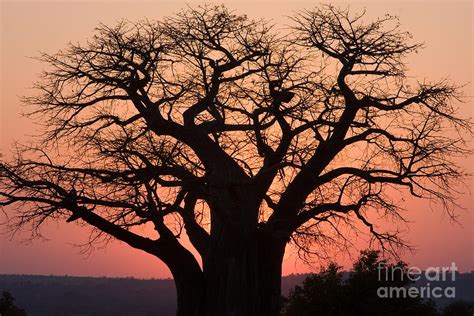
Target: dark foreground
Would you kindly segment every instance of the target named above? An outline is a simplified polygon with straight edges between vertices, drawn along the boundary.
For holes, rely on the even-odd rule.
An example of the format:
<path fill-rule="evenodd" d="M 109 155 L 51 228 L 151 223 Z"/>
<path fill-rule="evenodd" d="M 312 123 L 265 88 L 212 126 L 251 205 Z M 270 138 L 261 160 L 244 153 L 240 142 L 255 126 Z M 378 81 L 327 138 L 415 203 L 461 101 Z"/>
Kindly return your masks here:
<path fill-rule="evenodd" d="M 9 291 L 16 299 L 16 304 L 26 310 L 29 316 L 56 316 L 123 315 L 143 316 L 147 315 L 174 316 L 176 308 L 176 297 L 173 279 L 160 279 L 144 280 L 129 278 L 102 278 L 59 276 L 2 275 L 0 276 L 0 292 Z M 458 274 L 455 282 L 457 299 L 474 300 L 474 272 Z M 302 281 L 307 275 L 293 275 L 282 278 L 282 295 L 287 295 L 290 289 Z M 434 300 L 440 308 L 451 302 L 446 299 Z"/>

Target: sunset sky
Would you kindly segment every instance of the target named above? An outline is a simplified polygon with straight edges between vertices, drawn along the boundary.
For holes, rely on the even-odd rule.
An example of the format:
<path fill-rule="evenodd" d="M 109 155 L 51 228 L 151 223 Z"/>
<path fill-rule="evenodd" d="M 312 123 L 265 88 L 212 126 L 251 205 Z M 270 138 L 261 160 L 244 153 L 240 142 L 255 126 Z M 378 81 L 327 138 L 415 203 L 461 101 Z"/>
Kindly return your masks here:
<path fill-rule="evenodd" d="M 51 2 L 31 1 L 2 1 L 0 5 L 1 36 L 0 41 L 0 152 L 7 157 L 14 140 L 26 143 L 35 132 L 36 128 L 28 119 L 19 116 L 25 109 L 19 101 L 19 96 L 31 94 L 31 86 L 44 65 L 28 57 L 37 56 L 39 51 L 53 53 L 62 48 L 70 41 L 84 42 L 100 22 L 111 25 L 123 18 L 133 21 L 146 18 L 151 20 L 172 14 L 188 4 L 195 5 L 204 2 L 190 1 L 149 1 L 121 2 L 109 0 L 105 1 L 55 1 Z M 473 116 L 474 95 L 473 86 L 474 38 L 473 1 L 385 1 L 336 2 L 342 7 L 349 5 L 355 11 L 365 8 L 369 19 L 388 13 L 398 15 L 403 29 L 412 32 L 415 41 L 424 42 L 427 47 L 408 59 L 409 73 L 420 79 L 438 79 L 447 78 L 459 84 L 465 84 L 464 92 L 469 98 L 467 102 L 461 105 L 461 114 L 465 117 Z M 6 236 L 0 236 L 0 274 L 43 274 L 93 276 L 132 276 L 142 278 L 161 278 L 170 276 L 168 269 L 154 257 L 117 242 L 108 245 L 107 249 L 99 249 L 89 254 L 82 254 L 72 245 L 87 242 L 87 231 L 73 224 L 59 223 L 44 228 L 46 241 L 38 240 L 28 245 L 19 243 L 21 235 L 12 241 Z M 406 200 L 406 207 L 409 211 L 404 214 L 411 224 L 401 227 L 405 232 L 404 237 L 417 251 L 413 253 L 406 252 L 403 257 L 409 264 L 422 268 L 433 266 L 449 266 L 454 261 L 461 271 L 474 271 L 474 220 L 472 195 L 466 187 L 459 201 L 466 209 L 458 209 L 458 222 L 454 223 L 440 208 L 425 201 Z M 207 3 L 224 3 L 239 13 L 269 19 L 283 27 L 291 22 L 286 17 L 296 11 L 315 7 L 320 2 L 310 1 L 208 1 Z M 297 262 L 293 251 L 289 250 L 284 265 L 283 274 L 308 272 L 314 268 Z M 335 259 L 347 268 L 351 258 L 342 254 Z M 470 158 L 461 161 L 467 170 L 474 173 L 474 164 Z M 362 239 L 358 244 L 359 250 L 367 246 Z M 473 181 L 469 179 L 467 186 L 472 187 Z"/>

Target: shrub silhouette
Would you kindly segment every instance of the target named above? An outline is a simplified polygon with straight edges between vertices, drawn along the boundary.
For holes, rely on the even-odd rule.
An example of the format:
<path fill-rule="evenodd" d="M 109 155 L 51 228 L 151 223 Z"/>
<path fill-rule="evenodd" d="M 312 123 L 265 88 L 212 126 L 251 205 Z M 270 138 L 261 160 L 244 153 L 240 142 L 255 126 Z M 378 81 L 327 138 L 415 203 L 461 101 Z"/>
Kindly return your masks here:
<path fill-rule="evenodd" d="M 2 298 L 0 298 L 0 315 L 3 316 L 25 316 L 27 315 L 25 311 L 14 304 L 15 298 L 9 292 L 5 291 L 4 291 L 2 295 Z"/>
<path fill-rule="evenodd" d="M 450 304 L 444 308 L 442 316 L 470 316 L 474 315 L 474 302 L 468 302 L 464 301 L 460 300 L 462 301 L 456 301 Z"/>
<path fill-rule="evenodd" d="M 281 314 L 287 316 L 323 315 L 328 316 L 344 316 L 348 315 L 359 316 L 383 315 L 390 316 L 408 315 L 425 316 L 439 315 L 432 301 L 424 301 L 419 298 L 382 298 L 377 295 L 377 288 L 382 287 L 398 287 L 407 286 L 411 283 L 406 274 L 406 263 L 400 262 L 391 265 L 385 260 L 380 258 L 380 252 L 372 250 L 367 250 L 362 252 L 359 258 L 354 264 L 352 270 L 346 279 L 337 264 L 332 263 L 317 274 L 310 275 L 301 286 L 297 286 L 291 291 Z M 383 278 L 379 279 L 379 266 L 383 266 L 401 273 L 394 273 L 394 277 L 387 280 Z"/>

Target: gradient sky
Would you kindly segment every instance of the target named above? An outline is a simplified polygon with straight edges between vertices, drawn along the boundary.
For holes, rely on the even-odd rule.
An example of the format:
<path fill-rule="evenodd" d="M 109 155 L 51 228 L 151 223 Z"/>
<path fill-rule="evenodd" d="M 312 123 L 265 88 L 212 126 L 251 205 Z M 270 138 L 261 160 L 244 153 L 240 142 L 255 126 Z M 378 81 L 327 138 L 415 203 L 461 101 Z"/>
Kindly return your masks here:
<path fill-rule="evenodd" d="M 35 133 L 35 125 L 19 115 L 24 109 L 17 97 L 29 94 L 31 85 L 42 68 L 40 63 L 27 57 L 37 55 L 41 51 L 53 53 L 70 41 L 83 41 L 92 34 L 93 28 L 100 22 L 110 25 L 123 18 L 134 20 L 145 18 L 156 19 L 185 7 L 185 1 L 149 1 L 120 2 L 108 0 L 99 2 L 93 1 L 70 2 L 64 1 L 47 2 L 35 1 L 0 2 L 1 35 L 0 42 L 0 151 L 7 156 L 13 140 L 26 141 Z M 433 79 L 448 78 L 460 84 L 467 84 L 463 92 L 471 98 L 462 107 L 461 114 L 467 118 L 473 115 L 473 48 L 474 38 L 473 5 L 472 1 L 367 1 L 363 2 L 337 2 L 342 6 L 350 5 L 356 11 L 365 7 L 369 18 L 389 13 L 398 15 L 403 29 L 410 31 L 416 40 L 426 43 L 426 48 L 409 59 L 410 74 L 423 78 Z M 80 253 L 79 248 L 72 246 L 87 241 L 87 231 L 75 225 L 61 223 L 47 226 L 44 231 L 47 241 L 37 241 L 27 245 L 18 243 L 19 237 L 11 242 L 6 236 L 0 236 L 0 273 L 73 275 L 90 276 L 132 276 L 142 278 L 161 278 L 170 276 L 168 269 L 155 258 L 118 242 L 112 243 L 105 249 L 98 249 L 88 256 Z M 423 268 L 431 266 L 448 266 L 454 261 L 462 272 L 474 270 L 474 233 L 473 198 L 466 188 L 466 193 L 459 200 L 466 210 L 458 210 L 458 223 L 454 223 L 438 208 L 423 201 L 408 200 L 406 218 L 411 221 L 404 236 L 416 249 L 416 253 L 407 253 L 402 257 L 411 265 Z M 309 1 L 290 1 L 286 2 L 253 0 L 255 1 L 208 1 L 208 3 L 225 3 L 230 8 L 253 17 L 262 17 L 284 24 L 289 22 L 285 17 L 294 11 L 316 7 L 319 2 Z M 295 261 L 295 253 L 289 250 L 284 265 L 284 274 L 306 272 L 313 268 Z M 341 254 L 337 256 L 338 263 L 348 268 L 350 257 Z M 466 159 L 462 162 L 467 170 L 474 172 L 473 159 Z M 357 243 L 359 249 L 366 248 L 366 243 L 362 240 Z M 187 1 L 191 5 L 203 2 Z M 469 180 L 467 186 L 472 187 L 473 181 Z"/>

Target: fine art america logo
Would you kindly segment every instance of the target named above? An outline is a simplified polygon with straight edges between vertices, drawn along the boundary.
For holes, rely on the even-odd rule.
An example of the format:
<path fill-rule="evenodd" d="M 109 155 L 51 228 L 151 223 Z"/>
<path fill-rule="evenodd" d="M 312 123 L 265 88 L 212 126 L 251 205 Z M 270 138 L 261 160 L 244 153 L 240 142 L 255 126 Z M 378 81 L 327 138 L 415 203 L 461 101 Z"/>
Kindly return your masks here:
<path fill-rule="evenodd" d="M 414 286 L 382 286 L 377 289 L 377 295 L 381 298 L 405 298 L 409 297 L 414 298 L 418 297 L 426 299 L 433 298 L 455 298 L 455 286 L 436 286 L 436 282 L 446 281 L 451 282 L 455 282 L 457 267 L 453 261 L 449 267 L 430 267 L 423 271 L 417 267 L 387 266 L 380 262 L 378 269 L 378 281 L 382 283 L 387 283 L 392 284 L 397 281 L 402 281 L 402 285 L 419 281 L 426 281 L 425 284 Z"/>

